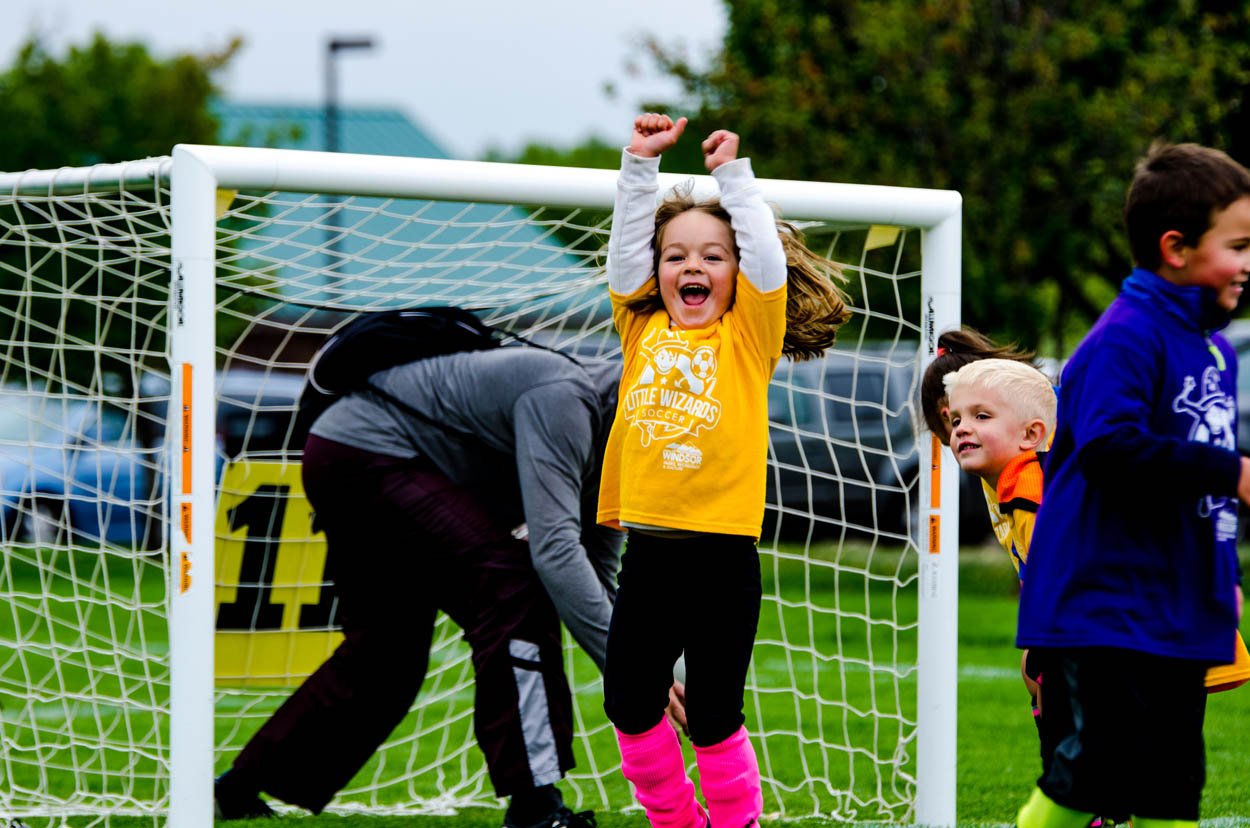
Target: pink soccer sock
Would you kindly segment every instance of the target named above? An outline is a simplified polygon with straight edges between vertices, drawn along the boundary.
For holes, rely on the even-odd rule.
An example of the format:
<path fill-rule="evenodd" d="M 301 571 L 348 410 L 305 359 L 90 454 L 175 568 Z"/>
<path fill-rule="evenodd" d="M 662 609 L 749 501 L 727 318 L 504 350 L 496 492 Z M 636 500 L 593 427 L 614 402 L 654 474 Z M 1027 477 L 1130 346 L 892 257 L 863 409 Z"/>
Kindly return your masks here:
<path fill-rule="evenodd" d="M 724 741 L 708 747 L 695 746 L 696 759 L 700 773 L 702 789 L 714 828 L 744 828 L 757 826 L 763 805 L 761 781 L 755 752 L 744 727 Z"/>
<path fill-rule="evenodd" d="M 702 828 L 705 822 L 703 809 L 697 804 L 693 785 L 687 775 L 677 735 L 666 716 L 654 727 L 640 735 L 628 735 L 617 729 L 616 733 L 622 758 L 622 772 L 635 787 L 635 793 L 653 828 Z"/>

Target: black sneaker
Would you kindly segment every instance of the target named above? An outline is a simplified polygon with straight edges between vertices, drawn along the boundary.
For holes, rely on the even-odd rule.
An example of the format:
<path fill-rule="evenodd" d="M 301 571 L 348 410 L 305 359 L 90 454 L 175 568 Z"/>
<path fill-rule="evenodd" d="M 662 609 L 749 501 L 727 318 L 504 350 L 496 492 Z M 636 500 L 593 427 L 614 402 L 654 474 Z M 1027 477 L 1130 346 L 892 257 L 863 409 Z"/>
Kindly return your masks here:
<path fill-rule="evenodd" d="M 569 808 L 561 806 L 535 823 L 525 826 L 513 822 L 505 816 L 503 828 L 598 828 L 593 811 L 572 812 Z"/>
<path fill-rule="evenodd" d="M 223 820 L 271 818 L 276 816 L 275 812 L 260 798 L 258 792 L 241 787 L 232 770 L 228 770 L 214 780 L 214 818 Z"/>

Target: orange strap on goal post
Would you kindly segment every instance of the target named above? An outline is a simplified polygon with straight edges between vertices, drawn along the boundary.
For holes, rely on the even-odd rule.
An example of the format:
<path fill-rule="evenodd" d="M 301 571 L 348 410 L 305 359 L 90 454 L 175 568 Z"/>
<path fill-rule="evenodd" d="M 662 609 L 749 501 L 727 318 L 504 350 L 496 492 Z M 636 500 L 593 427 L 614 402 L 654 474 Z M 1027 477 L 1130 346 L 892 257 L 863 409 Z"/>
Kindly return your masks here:
<path fill-rule="evenodd" d="M 931 456 L 930 463 L 930 506 L 934 511 L 929 517 L 928 525 L 929 533 L 929 554 L 940 554 L 940 515 L 935 511 L 940 508 L 941 496 L 941 476 L 942 444 L 936 434 L 932 434 Z"/>
<path fill-rule="evenodd" d="M 193 366 L 189 363 L 181 363 L 181 449 L 179 459 L 181 466 L 181 495 L 192 495 L 192 440 L 191 436 L 192 422 L 192 382 Z M 178 523 L 187 544 L 191 544 L 192 522 L 192 503 L 184 500 L 179 507 Z M 180 552 L 179 593 L 187 592 L 191 584 L 191 562 L 187 550 Z"/>

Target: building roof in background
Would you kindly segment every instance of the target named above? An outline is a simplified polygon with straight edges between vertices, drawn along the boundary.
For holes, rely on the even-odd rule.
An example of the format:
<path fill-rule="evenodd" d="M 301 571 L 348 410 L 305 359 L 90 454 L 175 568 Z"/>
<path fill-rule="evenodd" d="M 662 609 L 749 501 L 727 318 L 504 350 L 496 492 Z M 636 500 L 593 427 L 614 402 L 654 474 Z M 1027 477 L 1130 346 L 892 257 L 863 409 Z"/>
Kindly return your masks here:
<path fill-rule="evenodd" d="M 219 101 L 213 105 L 214 112 L 221 121 L 220 142 L 228 145 L 308 150 L 326 149 L 325 114 L 323 107 L 308 105 Z M 433 158 L 451 158 L 418 124 L 398 109 L 341 106 L 338 111 L 339 129 L 339 152 Z"/>
<path fill-rule="evenodd" d="M 497 204 L 275 193 L 258 202 L 252 194 L 234 199 L 231 216 L 234 252 L 218 260 L 219 278 L 247 283 L 250 292 L 282 297 L 273 311 L 275 318 L 298 314 L 295 305 L 351 312 L 447 303 L 495 309 L 522 308 L 530 315 L 568 314 L 577 307 L 582 315 L 609 318 L 605 291 L 591 278 L 598 269 L 596 250 L 570 250 L 554 228 L 552 215 L 532 216 L 529 209 Z M 218 102 L 213 107 L 221 121 L 220 142 L 229 145 L 318 151 L 325 150 L 325 114 L 321 106 Z M 339 151 L 346 153 L 447 159 L 451 157 L 418 125 L 398 109 L 343 107 L 339 111 Z"/>

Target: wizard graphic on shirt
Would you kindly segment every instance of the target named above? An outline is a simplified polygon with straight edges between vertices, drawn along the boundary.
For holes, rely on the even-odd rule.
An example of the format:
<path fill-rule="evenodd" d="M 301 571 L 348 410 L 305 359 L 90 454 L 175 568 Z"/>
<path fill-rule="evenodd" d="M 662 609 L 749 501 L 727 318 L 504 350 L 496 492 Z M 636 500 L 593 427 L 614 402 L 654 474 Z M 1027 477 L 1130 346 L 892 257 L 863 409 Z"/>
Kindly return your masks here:
<path fill-rule="evenodd" d="M 638 427 L 642 446 L 649 446 L 653 440 L 669 440 L 685 435 L 696 437 L 704 430 L 715 428 L 720 418 L 721 404 L 712 395 L 716 382 L 717 359 L 714 349 L 708 346 L 692 348 L 678 330 L 654 329 L 639 349 L 646 363 L 636 382 L 623 395 L 622 407 L 625 419 L 632 427 Z"/>

